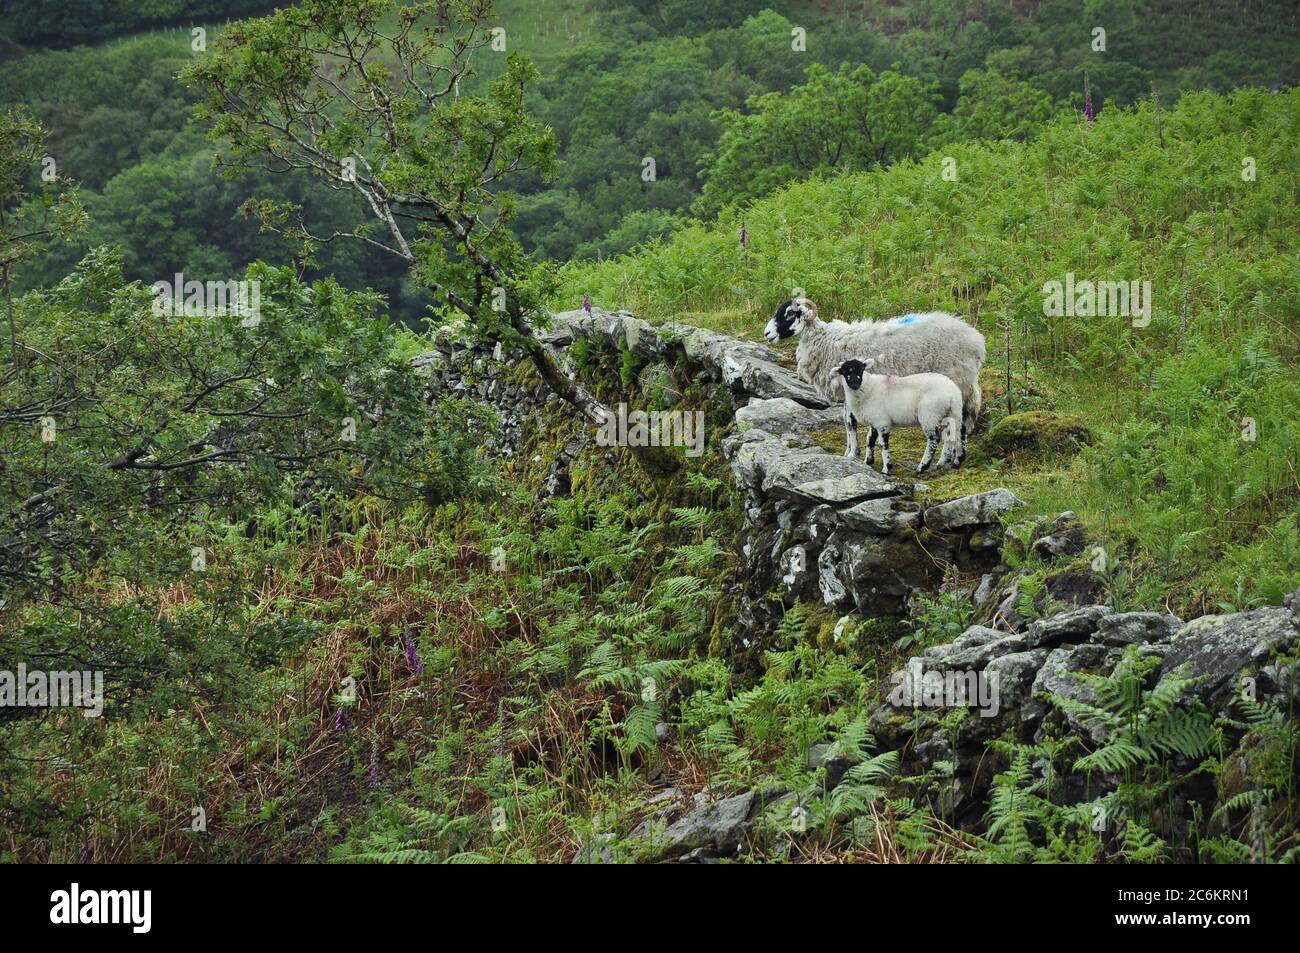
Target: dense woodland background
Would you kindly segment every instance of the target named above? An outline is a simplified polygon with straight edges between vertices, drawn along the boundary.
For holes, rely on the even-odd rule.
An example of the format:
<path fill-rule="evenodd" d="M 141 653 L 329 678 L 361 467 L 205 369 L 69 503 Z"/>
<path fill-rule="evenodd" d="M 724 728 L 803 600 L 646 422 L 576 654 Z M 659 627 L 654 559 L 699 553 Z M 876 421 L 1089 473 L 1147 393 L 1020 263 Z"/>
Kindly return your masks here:
<path fill-rule="evenodd" d="M 1029 138 L 1057 109 L 1083 106 L 1086 75 L 1097 111 L 1155 96 L 1169 105 L 1181 90 L 1292 86 L 1300 75 L 1290 3 L 1203 0 L 1044 2 L 783 3 L 734 0 L 713 3 L 507 2 L 495 6 L 511 49 L 531 56 L 543 72 L 529 107 L 556 132 L 561 162 L 551 182 L 525 177 L 509 184 L 520 197 L 515 232 L 540 258 L 556 262 L 611 256 L 812 174 L 889 166 L 956 140 Z M 179 259 L 196 278 L 224 278 L 257 259 L 286 260 L 291 250 L 245 226 L 236 210 L 250 197 L 345 203 L 346 197 L 318 194 L 293 176 L 221 182 L 212 168 L 210 144 L 186 122 L 191 97 L 174 76 L 192 56 L 190 24 L 208 24 L 214 35 L 223 21 L 269 8 L 264 2 L 44 3 L 8 2 L 9 54 L 0 71 L 0 102 L 23 104 L 49 129 L 48 147 L 65 174 L 78 181 L 93 224 L 77 245 L 57 249 L 25 271 L 25 288 L 56 282 L 89 246 L 120 244 L 128 280 L 170 273 Z M 350 288 L 371 287 L 387 296 L 394 315 L 416 323 L 428 303 L 400 265 L 354 245 L 324 250 L 317 268 Z M 1109 24 L 1104 58 L 1090 51 L 1092 27 Z M 843 108 L 869 110 L 867 129 L 843 122 Z M 791 52 L 791 29 L 807 30 L 806 54 Z M 642 159 L 655 158 L 656 182 L 642 181 Z M 477 64 L 485 82 L 497 66 L 489 55 Z"/>
<path fill-rule="evenodd" d="M 833 646 L 818 607 L 794 606 L 780 632 L 788 647 L 759 672 L 732 669 L 717 648 L 737 610 L 725 590 L 741 508 L 716 447 L 667 485 L 627 462 L 581 461 L 569 497 L 538 502 L 543 466 L 481 453 L 498 423 L 474 404 L 450 401 L 427 413 L 410 360 L 453 322 L 408 265 L 360 242 L 303 249 L 257 227 L 249 200 L 302 203 L 330 228 L 355 220 L 354 196 L 318 188 L 305 174 L 220 176 L 224 148 L 191 119 L 199 94 L 176 78 L 194 60 L 192 26 L 215 47 L 228 20 L 270 13 L 275 5 L 231 0 L 0 2 L 3 248 L 9 358 L 0 384 L 0 661 L 73 662 L 109 673 L 106 718 L 0 716 L 0 858 L 11 860 L 567 860 L 602 818 L 631 816 L 660 776 L 692 789 L 778 773 L 804 778 L 809 744 L 838 736 L 870 750 L 862 720 L 890 667 L 969 621 L 959 598 L 938 592 L 909 620 L 862 620 L 857 635 Z M 1086 427 L 1089 446 L 1005 455 L 987 449 L 942 488 L 955 493 L 1008 485 L 1036 512 L 1077 511 L 1114 560 L 1105 573 L 1116 604 L 1196 615 L 1274 604 L 1299 585 L 1300 170 L 1300 16 L 1290 0 L 905 0 L 901 2 L 503 0 L 494 7 L 510 46 L 539 68 L 526 107 L 555 134 L 555 170 L 508 178 L 513 227 L 556 311 L 583 300 L 757 339 L 774 305 L 797 286 L 842 318 L 951 308 L 990 340 L 989 423 L 1026 411 Z M 766 859 L 880 859 L 881 829 L 895 859 L 1101 859 L 1082 819 L 1043 814 L 1004 839 L 1005 827 L 958 834 L 908 799 L 904 784 L 862 830 L 863 803 L 826 803 L 807 841 L 777 840 Z M 148 310 L 148 284 L 183 270 L 187 279 L 259 278 L 267 314 L 257 338 L 233 321 L 161 326 Z M 1043 316 L 1042 283 L 1066 275 L 1153 281 L 1158 305 L 1147 329 L 1117 318 L 1063 323 Z M 1142 838 L 1102 850 L 1111 859 L 1243 859 L 1250 849 L 1229 830 L 1164 830 L 1147 803 Z M 1294 857 L 1295 729 L 1280 730 L 1249 783 L 1278 801 L 1267 859 Z M 388 416 L 346 455 L 332 441 L 340 417 L 379 402 Z M 568 439 L 562 414 L 528 435 L 539 461 Z M 506 62 L 485 51 L 465 95 L 484 92 Z M 198 396 L 234 367 L 250 386 L 206 404 Z M 635 389 L 635 361 L 611 368 L 592 355 L 589 373 Z M 55 411 L 63 429 L 52 446 L 33 438 L 35 420 Z M 645 672 L 674 687 L 654 703 L 637 699 Z M 191 572 L 194 544 L 209 548 L 214 572 Z M 486 553 L 509 550 L 513 573 L 492 573 Z M 223 435 L 221 460 L 195 456 L 213 432 Z M 490 806 L 507 805 L 510 833 L 492 830 Z M 55 158 L 59 182 L 41 180 L 43 157 Z M 362 683 L 362 702 L 340 690 L 346 677 Z M 1106 26 L 1106 51 L 1092 50 L 1094 25 Z M 790 49 L 793 29 L 806 30 L 806 53 Z M 939 175 L 944 158 L 956 159 L 956 183 Z M 212 829 L 189 828 L 199 804 Z M 148 460 L 184 460 L 174 474 Z"/>

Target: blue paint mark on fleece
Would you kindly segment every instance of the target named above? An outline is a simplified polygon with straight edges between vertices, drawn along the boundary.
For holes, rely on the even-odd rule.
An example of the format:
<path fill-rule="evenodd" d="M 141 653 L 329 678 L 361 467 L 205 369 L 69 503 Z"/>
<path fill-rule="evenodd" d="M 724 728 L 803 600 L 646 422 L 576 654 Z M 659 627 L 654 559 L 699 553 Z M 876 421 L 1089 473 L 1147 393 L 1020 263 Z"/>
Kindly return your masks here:
<path fill-rule="evenodd" d="M 901 326 L 908 326 L 917 323 L 920 319 L 922 315 L 915 313 L 911 313 L 894 319 L 894 323 Z"/>

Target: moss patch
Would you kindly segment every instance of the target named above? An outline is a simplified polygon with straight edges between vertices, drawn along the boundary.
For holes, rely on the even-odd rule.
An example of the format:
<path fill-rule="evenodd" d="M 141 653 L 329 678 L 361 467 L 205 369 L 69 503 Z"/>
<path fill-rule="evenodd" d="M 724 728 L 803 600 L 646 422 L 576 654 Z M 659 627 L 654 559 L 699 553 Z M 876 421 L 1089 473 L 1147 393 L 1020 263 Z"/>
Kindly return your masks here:
<path fill-rule="evenodd" d="M 980 443 L 981 454 L 1007 460 L 1029 458 L 1060 457 L 1073 455 L 1082 446 L 1092 442 L 1091 431 L 1080 417 L 1048 411 L 1027 411 L 1008 415 L 997 422 Z"/>

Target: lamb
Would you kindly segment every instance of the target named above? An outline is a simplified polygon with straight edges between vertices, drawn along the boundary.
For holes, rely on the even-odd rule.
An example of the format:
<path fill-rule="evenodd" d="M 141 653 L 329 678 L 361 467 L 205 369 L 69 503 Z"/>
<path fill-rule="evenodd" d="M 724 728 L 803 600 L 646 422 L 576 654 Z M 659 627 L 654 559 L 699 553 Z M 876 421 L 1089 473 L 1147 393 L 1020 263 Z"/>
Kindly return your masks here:
<path fill-rule="evenodd" d="M 945 375 L 934 373 L 922 373 L 899 377 L 871 372 L 879 363 L 877 358 L 847 360 L 836 368 L 836 374 L 841 378 L 847 416 L 851 423 L 852 440 L 848 455 L 857 456 L 856 428 L 859 421 L 864 421 L 880 436 L 882 447 L 882 473 L 888 477 L 891 471 L 889 436 L 894 426 L 920 426 L 927 439 L 927 446 L 917 469 L 917 473 L 924 473 L 929 467 L 938 443 L 940 427 L 943 427 L 943 451 L 939 460 L 940 467 L 949 462 L 958 467 L 965 458 L 965 440 L 960 427 L 963 411 L 962 395 L 957 385 Z M 868 463 L 874 466 L 874 446 L 868 445 Z"/>
<path fill-rule="evenodd" d="M 798 373 L 832 403 L 841 399 L 842 383 L 836 372 L 844 360 L 865 354 L 880 354 L 875 368 L 878 373 L 902 376 L 920 373 L 939 373 L 951 379 L 960 389 L 963 404 L 962 443 L 973 430 L 983 402 L 978 377 L 987 354 L 983 335 L 956 315 L 943 312 L 911 314 L 885 321 L 820 321 L 815 303 L 799 296 L 780 304 L 764 332 L 769 344 L 800 334 L 796 357 Z M 845 455 L 855 455 L 858 442 L 856 428 L 850 426 L 847 408 L 844 417 L 850 450 Z M 868 433 L 868 462 L 874 463 L 875 432 Z"/>

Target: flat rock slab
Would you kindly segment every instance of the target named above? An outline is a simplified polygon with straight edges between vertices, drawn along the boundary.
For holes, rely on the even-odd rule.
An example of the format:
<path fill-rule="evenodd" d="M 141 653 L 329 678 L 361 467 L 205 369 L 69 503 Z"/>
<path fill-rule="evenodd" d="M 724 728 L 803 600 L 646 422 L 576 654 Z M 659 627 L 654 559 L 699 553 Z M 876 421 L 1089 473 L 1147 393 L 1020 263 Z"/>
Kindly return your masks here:
<path fill-rule="evenodd" d="M 680 340 L 688 358 L 720 368 L 726 356 L 733 353 L 737 359 L 750 359 L 779 363 L 780 353 L 764 345 L 741 341 L 715 331 L 672 323 L 659 326 L 664 332 Z"/>
<path fill-rule="evenodd" d="M 1090 641 L 1112 646 L 1123 646 L 1131 644 L 1140 644 L 1168 640 L 1184 625 L 1181 619 L 1169 613 L 1147 612 L 1130 612 L 1105 615 L 1099 620 Z"/>
<path fill-rule="evenodd" d="M 741 433 L 753 428 L 760 429 L 774 435 L 781 435 L 789 433 L 806 434 L 842 425 L 842 410 L 838 407 L 821 409 L 808 406 L 788 397 L 756 398 L 736 411 L 737 428 Z"/>
<path fill-rule="evenodd" d="M 753 431 L 756 437 L 735 447 L 732 462 L 733 470 L 742 481 L 766 495 L 786 499 L 841 504 L 877 497 L 895 496 L 907 492 L 903 485 L 895 484 L 861 461 L 831 455 L 820 449 L 790 448 L 765 433 Z"/>
<path fill-rule="evenodd" d="M 1300 635 L 1290 609 L 1284 606 L 1259 609 L 1252 612 L 1200 617 L 1189 622 L 1169 640 L 1160 671 L 1161 678 L 1187 664 L 1190 675 L 1201 679 L 1193 690 L 1214 705 L 1223 705 L 1237 690 L 1241 676 L 1258 676 L 1274 664 L 1277 654 L 1291 651 Z"/>
<path fill-rule="evenodd" d="M 917 526 L 920 521 L 920 513 L 917 504 L 892 498 L 877 498 L 863 501 L 841 511 L 840 517 L 848 525 L 854 528 L 881 535 L 890 535 L 907 528 Z"/>
<path fill-rule="evenodd" d="M 923 652 L 921 660 L 926 669 L 952 669 L 979 670 L 996 658 L 1010 654 L 1023 652 L 1030 647 L 1023 635 L 1011 634 L 976 625 L 970 627 L 960 636 L 951 643 L 928 648 Z"/>
<path fill-rule="evenodd" d="M 865 472 L 852 472 L 840 477 L 820 479 L 795 485 L 791 492 L 804 498 L 833 505 L 842 505 L 861 500 L 874 500 L 883 496 L 895 496 L 902 488 L 869 469 Z"/>
<path fill-rule="evenodd" d="M 1000 488 L 959 498 L 929 507 L 924 511 L 924 525 L 936 532 L 949 532 L 996 523 L 1007 513 L 1025 504 L 1009 490 Z"/>
<path fill-rule="evenodd" d="M 1027 631 L 1028 645 L 1032 648 L 1055 648 L 1065 643 L 1085 641 L 1095 633 L 1104 618 L 1113 615 L 1113 609 L 1103 605 L 1089 605 L 1057 614 L 1048 618 L 1032 622 Z"/>
<path fill-rule="evenodd" d="M 743 351 L 742 346 L 729 349 L 724 355 L 720 369 L 723 379 L 732 390 L 755 397 L 768 399 L 785 397 L 812 408 L 824 408 L 831 405 L 811 385 L 788 370 L 771 361 L 751 356 Z"/>

